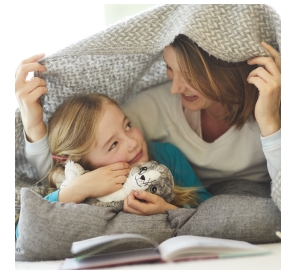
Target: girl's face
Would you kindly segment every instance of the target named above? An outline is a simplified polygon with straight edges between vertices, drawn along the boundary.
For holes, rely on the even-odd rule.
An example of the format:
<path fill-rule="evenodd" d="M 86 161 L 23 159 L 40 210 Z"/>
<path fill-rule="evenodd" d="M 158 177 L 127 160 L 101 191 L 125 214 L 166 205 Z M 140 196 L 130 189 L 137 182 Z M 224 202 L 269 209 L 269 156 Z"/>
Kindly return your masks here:
<path fill-rule="evenodd" d="M 96 169 L 105 166 L 118 162 L 128 162 L 131 168 L 141 162 L 148 162 L 148 151 L 146 142 L 141 132 L 135 127 L 131 123 L 119 108 L 113 104 L 105 104 L 99 120 L 96 140 L 93 144 L 92 148 L 88 157 L 92 169 Z"/>
<path fill-rule="evenodd" d="M 199 92 L 192 87 L 186 82 L 181 73 L 180 70 L 175 52 L 172 46 L 167 46 L 164 50 L 164 59 L 167 65 L 167 75 L 170 80 L 172 80 L 171 91 L 172 94 L 181 94 L 182 106 L 187 109 L 192 111 L 196 111 L 208 108 L 214 105 L 217 102 L 211 101 L 213 100 L 208 99 Z"/>

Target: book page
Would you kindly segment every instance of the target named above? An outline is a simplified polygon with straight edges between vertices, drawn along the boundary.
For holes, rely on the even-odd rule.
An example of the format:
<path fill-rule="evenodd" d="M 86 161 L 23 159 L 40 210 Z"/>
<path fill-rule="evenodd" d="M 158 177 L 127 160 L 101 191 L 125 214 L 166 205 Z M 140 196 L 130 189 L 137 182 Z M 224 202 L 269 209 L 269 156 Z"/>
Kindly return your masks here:
<path fill-rule="evenodd" d="M 259 253 L 268 252 L 263 249 L 257 246 L 243 241 L 239 241 L 223 239 L 203 237 L 195 236 L 185 235 L 171 238 L 161 243 L 158 248 L 163 260 L 167 261 L 179 258 L 198 256 L 210 256 L 208 255 L 219 256 L 225 253 L 232 253 L 238 255 L 242 253 Z"/>
<path fill-rule="evenodd" d="M 100 252 L 112 246 L 113 246 L 124 243 L 125 242 L 135 241 L 139 241 L 140 240 L 149 242 L 153 247 L 157 247 L 158 245 L 157 243 L 146 237 L 141 235 L 135 234 L 115 234 L 113 235 L 101 236 L 85 240 L 74 242 L 72 245 L 71 252 L 74 254 L 84 254 L 76 258 L 80 259 L 80 260 Z"/>
<path fill-rule="evenodd" d="M 159 262 L 161 261 L 159 252 L 154 248 L 145 248 L 147 249 L 142 249 L 126 251 L 119 252 L 113 253 L 102 254 L 89 257 L 82 260 L 78 260 L 75 258 L 69 258 L 64 261 L 59 269 L 69 270 L 76 269 L 82 269 L 101 268 L 115 266 L 130 264 L 144 263 Z"/>

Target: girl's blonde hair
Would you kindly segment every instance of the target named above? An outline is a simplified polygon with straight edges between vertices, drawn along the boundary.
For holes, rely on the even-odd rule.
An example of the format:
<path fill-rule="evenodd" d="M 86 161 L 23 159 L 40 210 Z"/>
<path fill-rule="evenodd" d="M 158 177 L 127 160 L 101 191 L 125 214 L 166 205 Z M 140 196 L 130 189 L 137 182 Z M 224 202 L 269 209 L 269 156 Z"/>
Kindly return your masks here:
<path fill-rule="evenodd" d="M 56 190 L 56 177 L 59 172 L 64 172 L 66 161 L 68 159 L 80 164 L 85 170 L 92 170 L 89 164 L 87 157 L 93 143 L 96 139 L 97 130 L 102 111 L 106 104 L 112 104 L 119 107 L 116 101 L 104 94 L 95 93 L 93 94 L 76 95 L 67 99 L 64 103 L 59 106 L 50 119 L 48 126 L 48 137 L 50 150 L 53 156 L 58 156 L 60 160 L 53 159 L 53 164 L 48 176 L 49 182 L 49 192 Z M 186 204 L 192 207 L 197 207 L 197 197 L 196 188 L 183 188 L 175 185 L 174 190 L 175 197 L 172 203 L 180 208 Z"/>
<path fill-rule="evenodd" d="M 235 125 L 236 129 L 241 129 L 248 119 L 251 114 L 254 117 L 254 111 L 258 96 L 258 90 L 254 85 L 247 83 L 247 78 L 250 72 L 255 69 L 258 65 L 248 65 L 246 61 L 234 63 L 221 60 L 216 58 L 205 51 L 194 42 L 186 36 L 181 34 L 176 37 L 171 45 L 176 53 L 178 63 L 183 76 L 187 83 L 204 95 L 207 98 L 220 103 L 225 109 L 224 115 L 221 119 L 231 126 Z"/>
<path fill-rule="evenodd" d="M 85 170 L 91 170 L 87 157 L 93 143 L 96 139 L 96 133 L 102 110 L 106 104 L 112 104 L 118 106 L 117 102 L 104 94 L 94 93 L 95 94 L 77 95 L 67 99 L 64 103 L 59 106 L 52 116 L 49 122 L 48 129 L 49 145 L 52 155 L 65 158 L 65 161 L 53 159 L 53 164 L 52 169 L 49 174 L 49 187 L 56 188 L 55 173 L 57 173 L 64 169 L 66 162 L 66 158 L 80 164 Z"/>

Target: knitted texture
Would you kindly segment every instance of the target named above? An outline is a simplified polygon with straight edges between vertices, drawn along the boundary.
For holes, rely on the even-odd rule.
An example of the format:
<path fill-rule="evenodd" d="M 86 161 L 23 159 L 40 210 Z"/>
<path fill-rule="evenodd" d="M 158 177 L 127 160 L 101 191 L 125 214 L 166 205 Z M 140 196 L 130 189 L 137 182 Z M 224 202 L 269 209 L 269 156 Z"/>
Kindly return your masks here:
<path fill-rule="evenodd" d="M 281 212 L 281 172 L 280 170 L 278 174 L 275 179 L 275 180 L 272 181 L 271 188 L 271 196 L 275 203 Z"/>
<path fill-rule="evenodd" d="M 35 72 L 35 76 L 43 77 L 47 84 L 48 92 L 42 100 L 44 111 L 44 120 L 46 124 L 57 106 L 61 104 L 66 97 L 80 93 L 102 92 L 112 97 L 121 104 L 136 94 L 145 89 L 168 81 L 165 70 L 165 64 L 162 57 L 164 47 L 171 43 L 178 34 L 185 34 L 211 55 L 226 61 L 233 62 L 243 61 L 256 56 L 265 56 L 269 55 L 260 45 L 260 41 L 265 41 L 280 51 L 281 43 L 281 23 L 279 15 L 270 7 L 266 5 L 251 5 L 239 4 L 211 5 L 205 4 L 185 5 L 175 5 L 170 4 L 159 6 L 120 22 L 102 31 L 44 58 L 39 62 L 47 67 L 47 71 L 43 73 Z M 33 167 L 29 165 L 24 156 L 24 144 L 23 127 L 19 109 L 15 116 L 15 175 L 16 179 L 15 188 L 15 212 L 17 217 L 20 209 L 20 188 L 29 187 L 44 197 L 46 193 L 46 188 L 40 184 L 34 185 L 38 177 Z M 280 187 L 280 176 L 276 182 L 274 188 Z"/>

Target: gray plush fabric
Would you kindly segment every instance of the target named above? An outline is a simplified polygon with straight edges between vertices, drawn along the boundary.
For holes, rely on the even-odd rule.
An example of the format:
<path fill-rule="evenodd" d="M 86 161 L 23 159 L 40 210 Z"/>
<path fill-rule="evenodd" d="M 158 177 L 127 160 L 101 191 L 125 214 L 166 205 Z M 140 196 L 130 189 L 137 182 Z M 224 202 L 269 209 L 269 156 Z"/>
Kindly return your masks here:
<path fill-rule="evenodd" d="M 199 206 L 197 210 L 186 224 L 178 231 L 177 235 L 184 235 L 188 234 L 193 235 L 199 235 L 209 237 L 213 237 L 246 241 L 255 244 L 259 244 L 280 242 L 280 239 L 276 236 L 275 232 L 281 229 L 281 212 L 274 204 L 272 199 L 259 197 L 233 194 L 223 194 L 210 198 Z"/>
<path fill-rule="evenodd" d="M 125 213 L 114 208 L 101 207 L 82 204 L 72 204 L 50 203 L 30 189 L 24 188 L 21 192 L 21 214 L 19 222 L 19 237 L 16 242 L 15 249 L 15 257 L 16 261 L 58 260 L 73 256 L 70 251 L 72 242 L 101 235 L 121 233 L 135 233 L 145 235 L 159 243 L 173 236 L 180 235 L 194 235 L 241 240 L 256 244 L 271 243 L 281 241 L 274 233 L 281 230 L 281 213 L 269 196 L 271 190 L 264 186 L 249 182 L 243 186 L 242 180 L 237 182 L 223 183 L 217 195 L 204 202 L 196 209 L 181 209 L 168 211 L 164 214 L 148 216 L 141 216 Z M 146 242 L 130 242 L 109 249 L 104 252 L 150 247 Z M 241 187 L 250 187 L 249 190 L 241 191 Z"/>
<path fill-rule="evenodd" d="M 15 247 L 15 261 L 22 261 L 57 260 L 72 256 L 70 249 L 73 241 L 81 240 L 101 235 L 121 233 L 135 233 L 145 235 L 159 243 L 173 236 L 175 236 L 179 229 L 194 213 L 196 209 L 179 209 L 170 214 L 161 214 L 150 216 L 142 216 L 126 213 L 113 208 L 93 206 L 85 204 L 65 204 L 56 202 L 50 203 L 32 190 L 25 188 L 21 192 L 21 200 L 22 204 L 19 225 L 19 237 L 16 242 Z M 129 244 L 119 245 L 108 251 L 152 247 L 146 243 L 138 242 Z"/>
<path fill-rule="evenodd" d="M 281 212 L 270 197 L 271 191 L 270 185 L 256 183 L 244 180 L 234 180 L 211 185 L 208 189 L 214 196 L 199 206 L 196 212 L 184 226 L 178 231 L 177 235 L 191 234 L 194 235 L 200 235 L 208 237 L 214 237 L 247 241 L 251 243 L 258 244 L 271 243 L 280 241 L 275 232 L 281 230 Z"/>
<path fill-rule="evenodd" d="M 143 90 L 168 81 L 162 56 L 164 47 L 173 41 L 175 36 L 182 33 L 194 40 L 206 51 L 220 59 L 233 62 L 246 60 L 259 55 L 265 56 L 269 54 L 260 46 L 260 41 L 265 41 L 280 51 L 281 47 L 281 23 L 279 15 L 270 7 L 265 5 L 208 5 L 198 4 L 194 5 L 163 5 L 133 17 L 44 58 L 40 62 L 48 68 L 45 74 L 34 73 L 47 81 L 48 94 L 42 99 L 44 111 L 44 119 L 46 123 L 56 107 L 63 102 L 66 97 L 79 93 L 103 92 L 114 98 L 121 104 Z M 16 223 L 21 209 L 20 236 L 16 243 L 16 249 L 20 249 L 16 254 L 16 260 L 27 260 L 42 259 L 59 259 L 69 254 L 69 246 L 71 241 L 112 232 L 130 231 L 143 234 L 151 232 L 158 241 L 177 233 L 177 229 L 171 230 L 169 216 L 176 215 L 176 220 L 187 218 L 191 211 L 184 209 L 168 213 L 168 217 L 161 215 L 142 217 L 121 213 L 115 214 L 111 208 L 104 209 L 85 205 L 65 205 L 58 203 L 50 204 L 28 191 L 20 198 L 22 188 L 29 188 L 44 197 L 47 193 L 46 187 L 35 183 L 39 179 L 34 168 L 25 160 L 23 129 L 20 112 L 18 109 L 15 116 L 15 211 Z M 198 208 L 200 218 L 191 219 L 192 224 L 177 234 L 195 232 L 196 228 L 203 234 L 239 239 L 249 238 L 254 242 L 274 242 L 273 233 L 279 229 L 280 213 L 271 198 L 241 195 L 233 195 L 230 187 L 226 187 L 228 196 L 221 192 Z M 279 175 L 272 185 L 272 199 L 280 208 L 281 180 Z M 262 214 L 262 231 L 258 231 L 259 218 Z M 258 210 L 252 207 L 264 208 L 265 216 Z M 227 224 L 215 224 L 216 220 Z M 121 229 L 120 223 L 126 227 Z M 208 216 L 202 216 L 202 211 Z M 209 210 L 218 212 L 213 214 Z"/>

